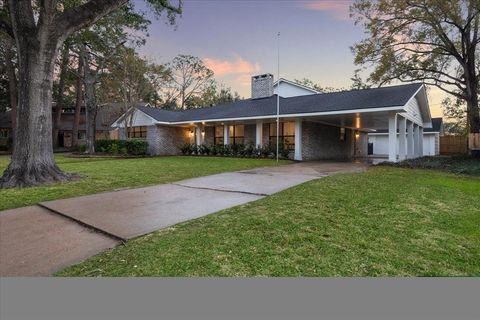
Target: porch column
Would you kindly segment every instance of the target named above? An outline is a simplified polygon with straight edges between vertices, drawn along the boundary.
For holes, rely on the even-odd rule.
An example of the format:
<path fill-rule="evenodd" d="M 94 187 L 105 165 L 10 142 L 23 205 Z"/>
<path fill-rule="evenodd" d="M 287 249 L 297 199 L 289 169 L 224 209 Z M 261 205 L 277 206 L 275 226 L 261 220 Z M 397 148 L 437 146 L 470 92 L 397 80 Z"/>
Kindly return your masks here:
<path fill-rule="evenodd" d="M 409 120 L 407 120 L 407 158 L 411 159 L 412 158 L 414 157 L 414 137 L 413 126 L 413 122 Z"/>
<path fill-rule="evenodd" d="M 203 142 L 202 130 L 203 128 L 202 124 L 197 124 L 196 127 L 196 145 L 201 145 Z"/>
<path fill-rule="evenodd" d="M 302 119 L 298 117 L 295 121 L 295 145 L 294 156 L 294 160 L 299 161 L 303 160 L 302 159 Z"/>
<path fill-rule="evenodd" d="M 390 162 L 396 162 L 397 160 L 397 113 L 393 113 L 389 115 L 389 127 L 388 131 L 389 151 L 389 158 L 388 158 Z"/>
<path fill-rule="evenodd" d="M 229 127 L 228 123 L 225 123 L 224 126 L 224 145 L 228 145 L 229 143 Z"/>
<path fill-rule="evenodd" d="M 263 121 L 258 120 L 256 123 L 256 141 L 255 146 L 258 147 L 262 146 L 263 134 Z"/>
<path fill-rule="evenodd" d="M 398 122 L 399 128 L 399 133 L 398 137 L 399 141 L 399 160 L 405 160 L 406 158 L 406 147 L 407 143 L 406 130 L 406 118 L 399 116 Z"/>
<path fill-rule="evenodd" d="M 419 151 L 419 126 L 416 124 L 414 124 L 414 158 L 420 157 L 419 156 L 420 152 Z"/>
<path fill-rule="evenodd" d="M 423 151 L 423 127 L 420 126 L 419 129 L 419 155 L 421 158 L 424 154 Z"/>

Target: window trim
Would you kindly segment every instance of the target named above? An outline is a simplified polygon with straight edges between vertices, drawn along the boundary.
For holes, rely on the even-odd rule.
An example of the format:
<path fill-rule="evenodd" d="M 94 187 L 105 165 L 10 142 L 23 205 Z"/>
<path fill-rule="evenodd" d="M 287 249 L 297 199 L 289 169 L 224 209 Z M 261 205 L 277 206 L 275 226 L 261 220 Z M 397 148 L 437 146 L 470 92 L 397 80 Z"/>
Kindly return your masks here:
<path fill-rule="evenodd" d="M 127 137 L 130 139 L 143 139 L 147 138 L 147 130 L 148 132 L 147 126 L 135 126 L 131 127 L 128 127 L 127 130 Z"/>
<path fill-rule="evenodd" d="M 285 144 L 283 145 L 288 145 L 288 149 L 290 150 L 294 150 L 295 148 L 295 133 L 292 135 L 285 135 L 283 134 L 285 130 L 284 127 L 285 124 L 291 122 L 280 122 L 279 125 L 280 133 L 282 134 L 278 135 L 279 138 L 279 142 Z M 276 135 L 271 136 L 271 129 L 273 124 L 276 131 L 276 123 L 269 123 L 269 132 L 269 144 L 271 145 L 276 144 Z M 293 143 L 285 143 L 285 138 L 291 138 L 293 141 Z"/>

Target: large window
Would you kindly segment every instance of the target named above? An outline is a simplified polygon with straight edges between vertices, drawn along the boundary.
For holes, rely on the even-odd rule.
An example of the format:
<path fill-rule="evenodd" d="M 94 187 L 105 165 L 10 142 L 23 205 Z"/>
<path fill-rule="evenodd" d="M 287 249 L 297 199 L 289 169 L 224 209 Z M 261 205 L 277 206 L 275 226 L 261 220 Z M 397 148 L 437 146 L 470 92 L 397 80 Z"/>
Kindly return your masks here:
<path fill-rule="evenodd" d="M 145 126 L 138 126 L 134 127 L 129 127 L 128 130 L 128 138 L 146 138 L 147 136 L 147 127 Z"/>
<path fill-rule="evenodd" d="M 214 140 L 214 144 L 216 145 L 220 145 L 224 144 L 224 126 L 220 125 L 219 126 L 215 126 Z"/>
<path fill-rule="evenodd" d="M 279 125 L 279 142 L 283 144 L 287 148 L 293 150 L 295 146 L 295 126 L 294 122 L 281 122 Z M 276 123 L 270 123 L 269 127 L 269 142 L 272 146 L 276 144 Z"/>
<path fill-rule="evenodd" d="M 232 126 L 229 126 L 229 136 L 230 140 L 229 143 L 232 144 L 244 144 L 244 125 L 236 125 Z"/>

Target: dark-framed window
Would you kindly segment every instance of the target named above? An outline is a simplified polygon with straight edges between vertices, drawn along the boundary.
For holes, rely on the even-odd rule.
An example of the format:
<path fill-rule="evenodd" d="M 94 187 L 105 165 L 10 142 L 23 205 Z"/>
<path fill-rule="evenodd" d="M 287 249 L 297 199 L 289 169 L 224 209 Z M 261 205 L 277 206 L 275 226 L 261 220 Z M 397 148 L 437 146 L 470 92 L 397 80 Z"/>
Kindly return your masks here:
<path fill-rule="evenodd" d="M 289 149 L 294 151 L 295 145 L 295 122 L 281 122 L 279 125 L 279 142 Z M 269 142 L 272 146 L 276 144 L 276 123 L 269 123 Z"/>
<path fill-rule="evenodd" d="M 0 129 L 0 138 L 9 138 L 10 134 L 10 129 Z"/>
<path fill-rule="evenodd" d="M 222 125 L 217 125 L 216 127 L 215 125 L 214 138 L 214 144 L 217 145 L 223 145 L 224 143 L 224 126 Z"/>
<path fill-rule="evenodd" d="M 146 138 L 147 136 L 147 127 L 145 126 L 136 126 L 134 127 L 129 127 L 127 133 L 128 131 L 128 138 Z"/>
<path fill-rule="evenodd" d="M 231 125 L 233 126 L 229 126 L 229 143 L 234 145 L 237 144 L 244 144 L 244 125 Z"/>

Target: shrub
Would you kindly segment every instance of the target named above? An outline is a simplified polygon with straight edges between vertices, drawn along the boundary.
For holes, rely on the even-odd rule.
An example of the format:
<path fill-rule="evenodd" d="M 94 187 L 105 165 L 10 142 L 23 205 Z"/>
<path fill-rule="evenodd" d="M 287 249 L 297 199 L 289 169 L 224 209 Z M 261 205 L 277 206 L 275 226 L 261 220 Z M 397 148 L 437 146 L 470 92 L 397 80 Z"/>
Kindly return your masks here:
<path fill-rule="evenodd" d="M 195 145 L 190 143 L 186 143 L 180 146 L 180 151 L 181 151 L 183 155 L 191 155 L 193 153 L 195 146 Z"/>
<path fill-rule="evenodd" d="M 148 143 L 144 140 L 129 140 L 127 141 L 126 142 L 126 149 L 128 154 L 135 155 L 146 155 L 148 151 Z M 117 141 L 121 141 L 123 140 L 119 140 Z"/>

